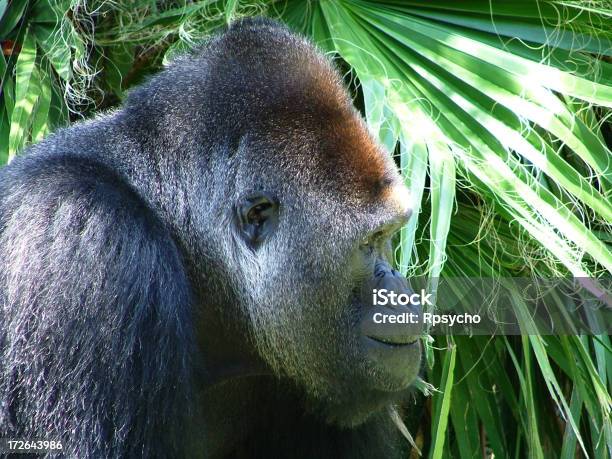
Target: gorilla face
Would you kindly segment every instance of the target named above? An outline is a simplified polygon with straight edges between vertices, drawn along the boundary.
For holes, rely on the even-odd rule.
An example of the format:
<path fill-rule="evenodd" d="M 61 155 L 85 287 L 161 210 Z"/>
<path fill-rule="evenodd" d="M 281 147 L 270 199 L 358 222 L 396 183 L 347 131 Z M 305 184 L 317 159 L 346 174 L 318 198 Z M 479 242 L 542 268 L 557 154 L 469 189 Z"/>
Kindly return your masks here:
<path fill-rule="evenodd" d="M 234 251 L 241 254 L 239 281 L 250 285 L 243 293 L 259 353 L 279 375 L 288 376 L 305 388 L 315 410 L 322 411 L 328 419 L 345 424 L 358 424 L 373 411 L 396 399 L 409 386 L 419 372 L 421 352 L 417 334 L 405 328 L 373 327 L 372 288 L 385 288 L 401 293 L 408 292 L 407 282 L 389 265 L 390 237 L 405 224 L 410 214 L 408 193 L 391 159 L 370 137 L 362 121 L 352 109 L 344 107 L 321 121 L 301 117 L 292 129 L 268 127 L 243 145 L 240 153 L 249 159 L 240 162 L 250 166 L 236 173 L 236 188 L 249 190 L 238 198 L 235 208 Z M 420 311 L 398 306 L 394 313 Z M 290 163 L 290 158 L 299 158 L 299 168 Z"/>
<path fill-rule="evenodd" d="M 195 77 L 177 97 L 188 107 L 162 113 L 175 125 L 198 125 L 177 149 L 191 161 L 179 170 L 181 183 L 190 184 L 183 194 L 188 203 L 185 215 L 176 215 L 172 201 L 165 205 L 190 263 L 202 306 L 215 301 L 214 308 L 206 308 L 198 330 L 199 348 L 206 354 L 208 370 L 214 360 L 222 367 L 230 353 L 236 364 L 242 350 L 255 351 L 258 369 L 261 359 L 279 378 L 293 382 L 307 397 L 310 409 L 342 425 L 354 425 L 403 395 L 419 371 L 421 353 L 418 334 L 405 328 L 373 327 L 372 288 L 388 288 L 402 294 L 409 289 L 405 280 L 390 268 L 390 238 L 406 221 L 410 213 L 408 193 L 390 156 L 372 139 L 334 68 L 310 43 L 276 26 L 234 28 L 208 44 L 202 57 L 183 62 Z M 170 87 L 186 73 L 170 68 L 163 75 Z M 398 307 L 397 313 L 419 311 Z M 173 117 L 187 112 L 178 124 Z M 228 336 L 236 350 L 228 350 Z M 223 335 L 217 342 L 211 339 L 215 334 Z"/>

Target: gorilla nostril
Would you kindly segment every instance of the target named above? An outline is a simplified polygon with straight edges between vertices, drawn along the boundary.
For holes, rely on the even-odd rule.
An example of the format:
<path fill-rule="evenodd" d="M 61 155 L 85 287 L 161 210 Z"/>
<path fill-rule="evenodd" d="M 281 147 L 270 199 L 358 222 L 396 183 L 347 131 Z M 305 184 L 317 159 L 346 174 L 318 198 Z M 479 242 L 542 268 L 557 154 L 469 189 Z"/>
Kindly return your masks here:
<path fill-rule="evenodd" d="M 385 270 L 379 265 L 377 265 L 377 266 L 375 269 L 374 274 L 376 278 L 381 278 L 385 276 L 386 274 Z"/>

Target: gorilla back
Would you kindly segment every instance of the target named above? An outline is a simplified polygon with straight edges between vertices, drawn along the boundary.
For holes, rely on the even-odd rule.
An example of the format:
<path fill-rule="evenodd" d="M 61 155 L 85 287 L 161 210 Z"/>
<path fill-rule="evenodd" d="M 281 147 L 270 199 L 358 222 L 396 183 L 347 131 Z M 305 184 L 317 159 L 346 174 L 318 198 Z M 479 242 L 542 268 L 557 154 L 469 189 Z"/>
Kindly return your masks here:
<path fill-rule="evenodd" d="M 60 441 L 67 457 L 347 457 L 395 457 L 403 446 L 389 416 L 390 407 L 404 398 L 420 367 L 420 344 L 414 331 L 372 327 L 369 300 L 373 287 L 408 291 L 407 281 L 392 270 L 387 259 L 390 237 L 408 219 L 407 193 L 391 159 L 369 135 L 332 66 L 312 45 L 270 20 L 242 20 L 130 93 L 124 106 L 116 111 L 59 131 L 28 150 L 0 173 L 0 438 L 37 438 Z"/>

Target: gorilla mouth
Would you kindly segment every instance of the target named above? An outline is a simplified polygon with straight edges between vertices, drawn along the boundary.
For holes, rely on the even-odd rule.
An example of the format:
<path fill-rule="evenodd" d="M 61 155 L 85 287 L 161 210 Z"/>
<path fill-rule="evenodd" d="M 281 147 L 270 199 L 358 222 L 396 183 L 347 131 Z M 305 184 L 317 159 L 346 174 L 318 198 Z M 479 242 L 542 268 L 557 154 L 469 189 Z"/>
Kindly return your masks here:
<path fill-rule="evenodd" d="M 408 347 L 413 345 L 417 343 L 419 339 L 413 336 L 404 337 L 398 336 L 375 336 L 367 335 L 367 338 L 382 344 L 387 345 L 394 347 Z"/>
<path fill-rule="evenodd" d="M 420 305 L 389 305 L 376 302 L 373 294 L 383 289 L 389 292 L 410 295 L 414 293 L 405 278 L 390 266 L 386 260 L 380 258 L 376 261 L 373 278 L 365 282 L 355 294 L 359 309 L 358 330 L 363 353 L 366 358 L 371 385 L 377 390 L 394 392 L 406 389 L 418 375 L 421 359 L 420 337 L 422 336 L 421 311 Z"/>
<path fill-rule="evenodd" d="M 383 296 L 386 302 L 377 302 L 378 292 L 390 292 L 395 294 L 414 295 L 405 277 L 391 267 L 385 259 L 380 258 L 375 261 L 374 278 L 364 286 L 360 292 L 361 315 L 360 326 L 361 332 L 367 341 L 371 341 L 370 346 L 384 345 L 388 348 L 409 347 L 417 343 L 422 333 L 422 326 L 419 319 L 421 315 L 421 304 L 397 304 L 391 303 Z"/>

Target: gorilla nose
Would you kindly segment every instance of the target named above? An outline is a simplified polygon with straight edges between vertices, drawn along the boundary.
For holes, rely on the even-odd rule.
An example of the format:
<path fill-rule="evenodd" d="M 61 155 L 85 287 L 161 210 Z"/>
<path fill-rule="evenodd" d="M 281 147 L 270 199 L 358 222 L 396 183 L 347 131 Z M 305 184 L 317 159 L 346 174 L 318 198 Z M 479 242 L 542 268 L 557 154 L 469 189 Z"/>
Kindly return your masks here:
<path fill-rule="evenodd" d="M 386 261 L 380 260 L 375 265 L 373 281 L 370 285 L 369 298 L 363 302 L 365 305 L 361 322 L 361 332 L 367 337 L 378 342 L 392 346 L 409 345 L 414 344 L 422 333 L 422 310 L 419 296 L 415 294 L 404 277 L 390 266 Z"/>

